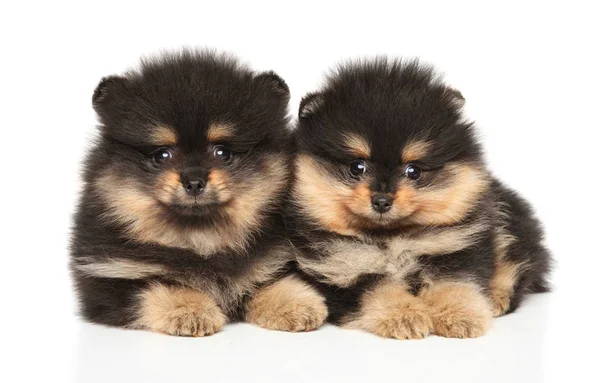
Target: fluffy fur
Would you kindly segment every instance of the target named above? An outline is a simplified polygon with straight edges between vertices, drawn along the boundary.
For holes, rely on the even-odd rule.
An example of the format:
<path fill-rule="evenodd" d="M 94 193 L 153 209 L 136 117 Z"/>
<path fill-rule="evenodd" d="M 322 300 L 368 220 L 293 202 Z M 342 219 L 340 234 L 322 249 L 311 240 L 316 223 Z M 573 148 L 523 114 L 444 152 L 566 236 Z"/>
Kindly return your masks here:
<path fill-rule="evenodd" d="M 284 81 L 274 73 L 255 73 L 230 56 L 204 51 L 184 51 L 142 61 L 138 70 L 104 78 L 93 94 L 93 106 L 99 117 L 99 137 L 86 159 L 83 179 L 85 184 L 76 215 L 71 248 L 71 264 L 83 316 L 89 321 L 109 325 L 150 330 L 176 335 L 201 336 L 216 332 L 228 321 L 245 318 L 244 309 L 261 289 L 285 274 L 292 256 L 282 228 L 281 202 L 290 185 L 290 142 L 286 116 L 289 91 Z M 314 311 L 323 312 L 323 302 L 314 301 L 317 306 L 313 311 L 311 303 L 304 298 L 301 303 L 309 313 L 299 312 L 303 319 Z M 288 328 L 283 323 L 277 329 L 297 331 L 301 329 L 293 322 Z M 260 325 L 265 322 L 255 311 L 250 319 Z M 321 325 L 316 317 L 311 328 Z"/>
<path fill-rule="evenodd" d="M 542 242 L 542 231 L 527 202 L 496 180 L 486 167 L 473 125 L 462 116 L 464 100 L 459 92 L 445 85 L 432 69 L 417 62 L 379 58 L 342 65 L 330 75 L 323 89 L 302 99 L 296 132 L 295 181 L 292 190 L 293 211 L 289 218 L 297 251 L 297 265 L 304 275 L 326 298 L 330 321 L 388 337 L 419 338 L 430 332 L 449 337 L 474 337 L 483 334 L 491 317 L 513 312 L 520 304 L 525 293 L 546 291 L 550 257 Z"/>

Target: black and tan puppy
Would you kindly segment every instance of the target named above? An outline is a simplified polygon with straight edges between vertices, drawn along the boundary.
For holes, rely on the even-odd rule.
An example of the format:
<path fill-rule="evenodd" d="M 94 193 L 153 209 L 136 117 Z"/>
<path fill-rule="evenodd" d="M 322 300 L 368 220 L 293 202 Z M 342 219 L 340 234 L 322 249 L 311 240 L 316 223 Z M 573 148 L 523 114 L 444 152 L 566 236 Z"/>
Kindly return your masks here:
<path fill-rule="evenodd" d="M 476 337 L 484 334 L 491 318 L 516 310 L 525 293 L 546 291 L 550 255 L 541 243 L 542 232 L 527 203 L 492 177 L 483 162 L 481 148 L 474 136 L 473 125 L 465 120 L 461 110 L 464 101 L 460 93 L 443 84 L 431 69 L 416 63 L 382 58 L 343 66 L 329 77 L 323 90 L 307 96 L 302 102 L 296 136 L 298 151 L 295 162 L 296 178 L 292 193 L 296 212 L 290 219 L 294 227 L 298 266 L 327 299 L 330 321 L 350 327 L 363 329 L 385 337 L 420 338 L 431 332 L 446 337 Z"/>
<path fill-rule="evenodd" d="M 307 283 L 286 274 L 291 255 L 282 232 L 281 201 L 289 186 L 289 136 L 286 117 L 289 91 L 283 80 L 273 73 L 254 73 L 231 57 L 200 51 L 186 51 L 142 61 L 139 70 L 103 79 L 93 94 L 93 105 L 100 120 L 100 136 L 85 162 L 84 189 L 75 219 L 71 264 L 84 318 L 96 323 L 182 335 L 200 336 L 215 333 L 229 320 L 244 319 L 267 328 L 294 331 L 310 330 L 319 326 L 327 316 L 324 301 Z"/>

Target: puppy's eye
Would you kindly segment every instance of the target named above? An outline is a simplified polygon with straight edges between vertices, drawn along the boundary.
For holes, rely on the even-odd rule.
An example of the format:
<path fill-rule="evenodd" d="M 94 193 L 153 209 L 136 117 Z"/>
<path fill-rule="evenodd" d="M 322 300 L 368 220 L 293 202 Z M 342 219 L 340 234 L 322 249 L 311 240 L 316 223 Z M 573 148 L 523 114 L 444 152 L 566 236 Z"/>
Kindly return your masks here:
<path fill-rule="evenodd" d="M 153 153 L 153 158 L 156 164 L 162 164 L 166 162 L 172 158 L 172 153 L 170 149 L 166 147 L 162 148 L 160 148 Z"/>
<path fill-rule="evenodd" d="M 422 173 L 422 170 L 417 166 L 412 164 L 408 164 L 405 169 L 405 176 L 409 179 L 413 180 L 417 180 L 421 177 Z"/>
<path fill-rule="evenodd" d="M 350 170 L 353 175 L 358 176 L 362 175 L 366 170 L 366 163 L 362 160 L 356 160 L 350 163 Z"/>
<path fill-rule="evenodd" d="M 218 146 L 214 148 L 213 153 L 214 156 L 221 159 L 225 161 L 228 161 L 232 156 L 232 152 L 222 146 Z"/>

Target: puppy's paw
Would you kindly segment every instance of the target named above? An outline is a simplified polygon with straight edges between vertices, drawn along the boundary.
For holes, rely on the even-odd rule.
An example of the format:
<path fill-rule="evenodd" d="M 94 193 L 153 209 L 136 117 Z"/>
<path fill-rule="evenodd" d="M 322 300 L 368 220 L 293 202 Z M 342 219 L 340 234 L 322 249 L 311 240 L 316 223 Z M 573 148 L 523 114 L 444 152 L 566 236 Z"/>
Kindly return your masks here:
<path fill-rule="evenodd" d="M 428 336 L 433 327 L 432 321 L 425 305 L 417 304 L 412 304 L 404 307 L 404 305 L 392 308 L 383 312 L 375 312 L 370 314 L 366 314 L 366 317 L 359 319 L 360 325 L 349 323 L 348 327 L 357 327 L 362 328 L 379 336 L 387 338 L 404 339 L 421 339 Z"/>
<path fill-rule="evenodd" d="M 363 296 L 359 313 L 343 326 L 347 328 L 363 329 L 382 337 L 400 339 L 421 339 L 427 336 L 433 328 L 428 307 L 418 298 L 409 293 L 404 286 L 400 286 L 390 283 L 384 283 Z"/>
<path fill-rule="evenodd" d="M 492 317 L 492 313 L 489 302 L 486 297 L 482 295 L 478 287 L 470 283 L 452 282 L 447 282 L 435 285 L 424 292 L 423 297 L 430 309 L 433 323 L 434 333 L 441 336 L 453 338 L 474 338 L 482 336 L 486 332 Z"/>
<path fill-rule="evenodd" d="M 248 303 L 246 307 L 246 321 L 267 329 L 292 332 L 309 331 L 319 328 L 326 320 L 328 313 L 324 298 L 319 293 L 306 283 L 294 277 L 289 276 L 259 291 Z"/>
<path fill-rule="evenodd" d="M 433 319 L 434 333 L 441 336 L 451 338 L 475 338 L 484 335 L 489 325 L 489 315 L 485 313 L 470 312 L 470 310 L 454 310 L 439 315 L 435 315 Z"/>
<path fill-rule="evenodd" d="M 211 335 L 221 330 L 225 322 L 225 317 L 220 309 L 211 308 L 207 309 L 200 307 L 181 307 L 166 313 L 152 328 L 154 331 L 166 333 L 170 335 L 181 336 L 187 336 L 198 337 Z"/>
<path fill-rule="evenodd" d="M 510 306 L 511 292 L 506 290 L 492 290 L 491 292 L 492 310 L 493 316 L 497 317 L 501 316 L 507 312 Z"/>
<path fill-rule="evenodd" d="M 203 292 L 185 288 L 156 284 L 140 294 L 140 307 L 138 319 L 134 323 L 133 327 L 179 336 L 191 336 L 195 337 L 211 335 L 221 330 L 226 321 L 226 316 L 211 297 Z"/>

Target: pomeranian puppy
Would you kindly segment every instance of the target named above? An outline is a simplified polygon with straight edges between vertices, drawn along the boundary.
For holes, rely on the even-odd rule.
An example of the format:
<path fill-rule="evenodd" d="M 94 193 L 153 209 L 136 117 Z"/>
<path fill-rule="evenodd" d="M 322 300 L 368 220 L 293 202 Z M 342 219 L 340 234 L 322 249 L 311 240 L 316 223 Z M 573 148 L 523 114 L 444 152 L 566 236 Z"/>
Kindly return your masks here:
<path fill-rule="evenodd" d="M 71 250 L 71 264 L 83 318 L 96 323 L 184 336 L 202 336 L 217 332 L 227 321 L 243 319 L 267 328 L 292 331 L 313 330 L 324 322 L 327 312 L 324 300 L 310 285 L 287 273 L 293 254 L 283 232 L 280 203 L 290 186 L 290 139 L 287 114 L 289 91 L 284 81 L 273 72 L 255 73 L 230 56 L 207 51 L 184 51 L 142 61 L 138 70 L 104 78 L 94 92 L 92 101 L 100 123 L 98 139 L 85 161 L 84 188 L 76 215 Z"/>
<path fill-rule="evenodd" d="M 481 336 L 487 330 L 491 318 L 511 312 L 518 307 L 525 293 L 548 291 L 549 253 L 542 244 L 542 231 L 528 204 L 494 178 L 486 168 L 472 124 L 463 117 L 462 108 L 464 100 L 459 92 L 445 85 L 432 69 L 416 62 L 380 58 L 344 65 L 329 76 L 323 90 L 303 98 L 296 132 L 297 151 L 292 195 L 295 211 L 290 217 L 297 249 L 297 264 L 306 279 L 326 297 L 330 321 L 352 328 L 359 328 L 381 336 L 403 339 L 423 338 L 429 333 L 460 338 Z"/>

